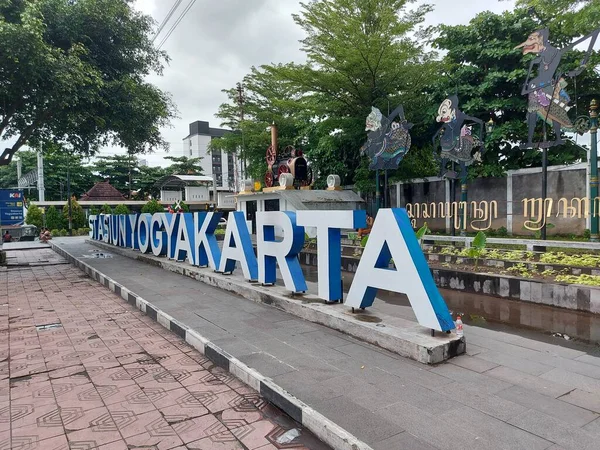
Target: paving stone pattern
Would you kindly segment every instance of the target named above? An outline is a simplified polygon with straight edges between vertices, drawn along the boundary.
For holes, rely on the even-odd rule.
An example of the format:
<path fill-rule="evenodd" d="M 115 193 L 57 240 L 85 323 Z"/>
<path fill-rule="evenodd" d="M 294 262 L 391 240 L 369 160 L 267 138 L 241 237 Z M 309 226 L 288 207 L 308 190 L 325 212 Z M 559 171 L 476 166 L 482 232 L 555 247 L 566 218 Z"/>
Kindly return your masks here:
<path fill-rule="evenodd" d="M 0 360 L 0 450 L 123 449 L 165 450 L 170 449 L 327 449 L 318 440 L 254 391 L 214 364 L 175 335 L 72 266 L 51 264 L 32 268 L 18 267 L 0 269 Z M 18 261 L 56 261 L 56 254 L 50 249 L 8 252 Z M 292 428 L 301 428 L 301 443 L 279 444 L 276 440 Z"/>
<path fill-rule="evenodd" d="M 266 376 L 325 416 L 377 450 L 414 449 L 454 450 L 458 448 L 511 450 L 515 449 L 600 450 L 600 357 L 590 348 L 566 347 L 517 334 L 465 326 L 468 354 L 434 367 L 417 363 L 322 326 L 307 322 L 262 304 L 258 304 L 191 279 L 115 254 L 111 260 L 83 259 L 90 265 L 201 334 L 226 351 Z M 95 247 L 74 238 L 60 241 L 60 246 L 73 255 L 88 255 Z M 400 316 L 410 317 L 410 309 L 397 306 Z"/>

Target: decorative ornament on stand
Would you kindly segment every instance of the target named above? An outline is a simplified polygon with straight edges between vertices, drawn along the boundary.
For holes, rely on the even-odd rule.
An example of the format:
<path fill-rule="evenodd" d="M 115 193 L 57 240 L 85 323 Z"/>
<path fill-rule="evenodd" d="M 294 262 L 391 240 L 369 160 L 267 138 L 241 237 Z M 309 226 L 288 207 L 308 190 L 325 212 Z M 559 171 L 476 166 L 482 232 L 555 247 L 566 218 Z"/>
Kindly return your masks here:
<path fill-rule="evenodd" d="M 271 127 L 272 141 L 271 145 L 267 148 L 266 155 L 267 170 L 264 177 L 265 186 L 269 188 L 278 185 L 284 186 L 279 181 L 282 176 L 286 174 L 291 175 L 294 187 L 311 186 L 314 182 L 312 169 L 303 154 L 302 150 L 289 146 L 285 147 L 282 151 L 278 151 L 277 140 L 277 129 L 275 123 Z"/>
<path fill-rule="evenodd" d="M 439 106 L 436 121 L 443 124 L 432 139 L 435 153 L 440 158 L 440 176 L 446 176 L 450 178 L 457 178 L 457 175 L 446 170 L 446 166 L 449 161 L 459 164 L 461 170 L 460 178 L 465 179 L 467 174 L 467 167 L 471 165 L 476 161 L 481 161 L 481 156 L 484 151 L 482 136 L 483 136 L 483 121 L 477 118 L 468 115 L 459 110 L 458 105 L 458 97 L 453 95 L 443 101 Z M 473 135 L 472 129 L 470 124 L 466 124 L 467 121 L 473 122 L 479 125 L 479 135 Z M 439 156 L 437 152 L 437 139 L 441 134 L 440 141 L 441 150 Z"/>
<path fill-rule="evenodd" d="M 180 200 L 176 200 L 174 204 L 169 206 L 168 208 L 168 212 L 173 214 L 174 213 L 181 213 L 185 211 L 181 205 L 181 201 Z"/>
<path fill-rule="evenodd" d="M 399 105 L 392 113 L 389 117 L 385 117 L 378 108 L 372 106 L 372 111 L 367 117 L 365 130 L 369 132 L 367 140 L 360 150 L 361 155 L 366 154 L 369 158 L 371 162 L 369 167 L 371 170 L 390 169 L 396 169 L 403 158 L 410 149 L 411 139 L 409 132 L 413 125 L 412 123 L 408 123 L 404 116 L 403 106 Z M 398 117 L 398 121 L 394 120 Z"/>
<path fill-rule="evenodd" d="M 561 49 L 556 48 L 549 43 L 549 30 L 546 28 L 532 32 L 525 41 L 514 48 L 521 48 L 524 55 L 531 53 L 538 56 L 530 61 L 527 77 L 522 88 L 522 95 L 528 95 L 528 109 L 527 113 L 528 131 L 528 142 L 519 146 L 523 149 L 532 148 L 548 148 L 565 143 L 561 136 L 562 131 L 578 132 L 583 135 L 589 128 L 589 117 L 579 116 L 573 124 L 568 115 L 570 108 L 570 97 L 566 91 L 567 83 L 566 78 L 575 78 L 584 70 L 600 32 L 600 28 Z M 575 46 L 589 40 L 589 44 L 585 55 L 578 68 L 565 73 L 558 70 L 563 55 L 568 51 L 572 50 Z M 555 141 L 545 141 L 537 143 L 533 143 L 534 133 L 539 118 L 544 123 L 552 126 L 555 134 Z M 537 65 L 537 75 L 533 72 Z"/>

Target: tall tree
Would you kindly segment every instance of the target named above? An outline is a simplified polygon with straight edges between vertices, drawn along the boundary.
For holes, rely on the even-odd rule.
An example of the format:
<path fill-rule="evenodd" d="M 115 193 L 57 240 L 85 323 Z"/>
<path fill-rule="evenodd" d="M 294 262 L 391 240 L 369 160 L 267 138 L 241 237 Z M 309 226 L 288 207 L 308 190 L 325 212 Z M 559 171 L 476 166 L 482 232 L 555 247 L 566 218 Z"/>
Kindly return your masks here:
<path fill-rule="evenodd" d="M 411 0 L 318 0 L 308 3 L 301 3 L 301 13 L 293 16 L 295 21 L 306 33 L 301 49 L 307 54 L 307 63 L 267 66 L 255 69 L 243 80 L 246 93 L 243 104 L 245 120 L 240 123 L 239 95 L 235 89 L 228 90 L 229 102 L 221 107 L 219 114 L 225 124 L 241 132 L 231 134 L 211 144 L 232 151 L 238 148 L 247 148 L 250 161 L 265 170 L 264 153 L 270 141 L 264 127 L 274 120 L 280 128 L 280 147 L 289 144 L 300 144 L 322 180 L 330 173 L 338 173 L 347 184 L 356 180 L 356 170 L 361 164 L 359 149 L 366 138 L 365 119 L 372 105 L 379 107 L 384 113 L 403 102 L 407 116 L 421 108 L 418 98 L 436 72 L 437 62 L 425 51 L 421 33 L 413 37 L 430 6 L 425 5 L 414 8 Z M 252 174 L 256 176 L 258 171 L 253 169 Z"/>
<path fill-rule="evenodd" d="M 104 156 L 97 158 L 92 165 L 92 169 L 99 178 L 107 181 L 124 195 L 128 196 L 130 190 L 136 190 L 133 184 L 139 173 L 139 163 L 138 159 L 129 155 L 112 155 L 110 156 Z"/>
<path fill-rule="evenodd" d="M 91 188 L 97 180 L 93 174 L 91 168 L 81 156 L 64 150 L 61 146 L 45 143 L 44 148 L 44 173 L 45 199 L 49 201 L 67 200 L 67 171 L 70 171 L 71 187 L 71 192 L 77 196 L 79 196 Z M 16 158 L 7 166 L 0 166 L 0 188 L 17 187 L 17 163 Z M 21 149 L 17 155 L 21 162 L 23 176 L 32 171 L 37 171 L 37 155 L 35 151 Z M 34 183 L 34 188 L 25 194 L 32 200 L 38 200 L 38 192 Z"/>
<path fill-rule="evenodd" d="M 0 158 L 0 165 L 7 165 L 16 151 L 27 143 L 35 147 L 42 141 L 50 140 L 62 143 L 76 152 L 87 155 L 92 154 L 102 145 L 109 143 L 123 146 L 131 152 L 142 152 L 167 146 L 158 129 L 167 123 L 175 111 L 169 96 L 144 80 L 145 76 L 153 72 L 161 74 L 166 54 L 155 49 L 151 40 L 153 22 L 151 18 L 133 10 L 130 0 L 52 0 L 20 1 L 0 0 L 0 40 L 3 48 L 0 57 L 0 140 L 17 139 L 11 147 L 6 149 Z"/>
<path fill-rule="evenodd" d="M 166 174 L 201 175 L 202 173 L 202 168 L 200 165 L 200 160 L 203 159 L 199 157 L 195 158 L 189 158 L 185 156 L 175 157 L 174 155 L 163 158 L 172 162 L 165 170 Z"/>
<path fill-rule="evenodd" d="M 524 56 L 514 47 L 523 42 L 531 32 L 544 26 L 525 8 L 518 8 L 513 11 L 498 14 L 483 12 L 470 21 L 468 25 L 451 26 L 441 25 L 437 28 L 439 35 L 433 42 L 434 46 L 446 53 L 444 59 L 446 70 L 430 87 L 427 113 L 433 118 L 440 102 L 449 94 L 458 94 L 461 110 L 486 122 L 491 118 L 495 123 L 495 130 L 486 140 L 486 150 L 482 163 L 471 166 L 471 176 L 502 176 L 505 170 L 541 165 L 541 151 L 533 149 L 520 150 L 518 145 L 527 138 L 527 127 L 525 121 L 528 99 L 520 93 L 527 74 L 527 68 L 532 55 Z M 585 113 L 587 109 L 586 98 L 597 88 L 600 78 L 593 70 L 587 70 L 577 77 L 576 84 L 570 79 L 569 91 L 575 107 L 571 114 Z M 585 150 L 570 142 L 564 145 L 548 149 L 549 164 L 565 164 L 578 161 L 585 157 Z M 580 52 L 574 51 L 566 54 L 563 62 L 565 71 L 577 67 L 582 56 Z M 557 28 L 550 38 L 554 42 L 571 42 L 575 35 Z M 432 121 L 429 136 L 439 126 Z M 597 55 L 593 55 L 592 61 L 597 61 Z M 541 134 L 536 139 L 541 141 Z"/>
<path fill-rule="evenodd" d="M 526 8 L 551 27 L 552 31 L 563 30 L 563 32 L 569 35 L 584 35 L 592 31 L 600 26 L 600 3 L 596 0 L 518 0 L 517 5 Z"/>
<path fill-rule="evenodd" d="M 133 184 L 134 190 L 135 188 L 134 196 L 136 200 L 147 200 L 150 198 L 158 198 L 160 194 L 160 189 L 155 186 L 156 181 L 167 174 L 166 169 L 161 167 L 141 166 L 139 168 L 139 172 L 134 179 Z"/>

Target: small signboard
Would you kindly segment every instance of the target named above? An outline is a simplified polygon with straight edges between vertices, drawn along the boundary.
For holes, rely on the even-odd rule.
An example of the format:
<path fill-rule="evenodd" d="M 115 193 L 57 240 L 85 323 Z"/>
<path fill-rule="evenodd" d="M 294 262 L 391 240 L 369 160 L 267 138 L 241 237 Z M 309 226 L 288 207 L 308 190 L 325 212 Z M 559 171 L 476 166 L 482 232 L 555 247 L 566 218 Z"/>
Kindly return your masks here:
<path fill-rule="evenodd" d="M 24 198 L 22 190 L 14 189 L 0 189 L 0 225 L 17 225 L 23 223 L 24 219 L 23 210 L 24 210 L 23 206 Z"/>

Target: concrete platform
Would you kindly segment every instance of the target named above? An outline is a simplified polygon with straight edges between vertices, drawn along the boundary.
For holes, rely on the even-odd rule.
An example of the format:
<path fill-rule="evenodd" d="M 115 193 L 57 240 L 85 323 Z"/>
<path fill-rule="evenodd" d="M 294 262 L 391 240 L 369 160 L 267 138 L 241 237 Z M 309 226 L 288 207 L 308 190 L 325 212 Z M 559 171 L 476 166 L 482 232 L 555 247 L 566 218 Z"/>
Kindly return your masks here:
<path fill-rule="evenodd" d="M 224 275 L 205 268 L 201 268 L 159 257 L 154 256 L 96 241 L 88 240 L 89 243 L 111 252 L 134 259 L 183 275 L 190 277 L 207 284 L 239 295 L 247 299 L 272 306 L 306 320 L 326 326 L 401 355 L 425 364 L 436 364 L 466 352 L 466 342 L 464 337 L 460 338 L 453 333 L 449 334 L 438 333 L 432 338 L 429 330 L 412 321 L 391 316 L 379 312 L 375 314 L 369 310 L 354 314 L 345 305 L 327 303 L 312 294 L 294 295 L 280 286 L 264 287 L 257 283 L 249 283 L 239 275 Z"/>

